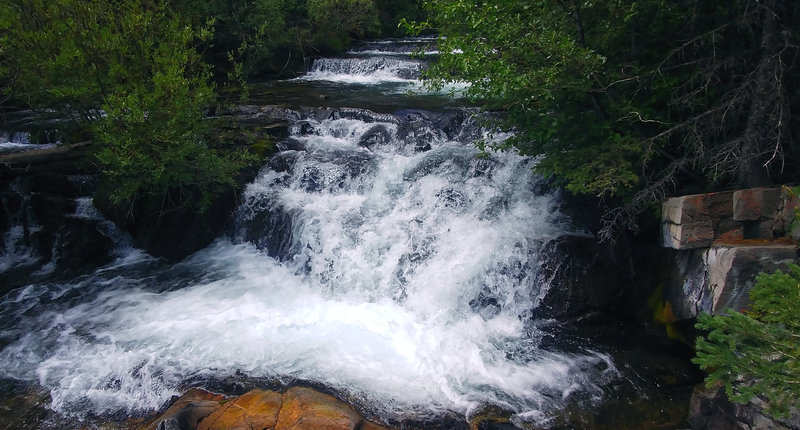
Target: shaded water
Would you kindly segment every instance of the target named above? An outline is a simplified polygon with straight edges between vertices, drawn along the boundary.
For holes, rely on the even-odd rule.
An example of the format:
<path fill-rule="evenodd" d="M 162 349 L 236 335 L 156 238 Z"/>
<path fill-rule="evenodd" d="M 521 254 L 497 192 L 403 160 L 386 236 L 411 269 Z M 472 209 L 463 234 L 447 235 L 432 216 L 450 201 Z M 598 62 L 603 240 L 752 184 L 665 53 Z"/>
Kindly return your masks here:
<path fill-rule="evenodd" d="M 292 122 L 290 137 L 279 145 L 285 150 L 273 158 L 244 192 L 244 200 L 227 235 L 178 264 L 166 264 L 120 242 L 119 259 L 93 273 L 70 280 L 30 285 L 8 294 L 0 305 L 0 377 L 39 384 L 48 392 L 54 412 L 79 419 L 151 413 L 190 384 L 221 386 L 219 381 L 243 378 L 279 386 L 299 381 L 322 385 L 351 399 L 373 416 L 393 423 L 453 413 L 468 418 L 489 405 L 504 412 L 518 425 L 556 426 L 569 409 L 590 415 L 618 391 L 635 392 L 649 383 L 614 358 L 613 349 L 565 332 L 560 343 L 561 322 L 537 319 L 535 309 L 550 286 L 539 274 L 544 244 L 556 237 L 587 234 L 558 211 L 559 195 L 542 192 L 541 179 L 529 174 L 534 161 L 508 152 L 480 156 L 472 143 L 475 139 L 502 140 L 507 136 L 487 133 L 471 120 L 472 111 L 454 108 L 463 102 L 421 92 L 415 83 L 421 60 L 398 58 L 406 48 L 391 43 L 369 46 L 343 59 L 321 59 L 302 80 L 269 84 L 267 99 L 283 94 L 288 105 L 316 98 L 327 107 L 365 97 L 372 110 L 365 110 L 363 102 L 350 109 L 285 110 L 286 119 Z M 83 216 L 100 216 L 81 205 Z M 437 105 L 437 114 L 417 108 Z"/>

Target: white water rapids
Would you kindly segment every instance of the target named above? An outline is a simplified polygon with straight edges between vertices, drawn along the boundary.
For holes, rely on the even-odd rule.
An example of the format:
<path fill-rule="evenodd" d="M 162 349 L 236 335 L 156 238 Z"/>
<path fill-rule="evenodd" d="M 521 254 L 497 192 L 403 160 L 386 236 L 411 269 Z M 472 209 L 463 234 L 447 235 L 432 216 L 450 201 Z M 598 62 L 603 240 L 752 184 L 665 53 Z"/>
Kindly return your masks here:
<path fill-rule="evenodd" d="M 378 414 L 393 420 L 415 414 L 436 414 L 452 411 L 467 414 L 487 403 L 514 412 L 519 420 L 543 421 L 575 398 L 590 405 L 601 397 L 601 386 L 618 375 L 608 356 L 588 350 L 566 353 L 539 348 L 540 328 L 552 322 L 535 320 L 534 310 L 548 286 L 537 276 L 542 243 L 564 234 L 580 234 L 557 209 L 557 197 L 535 193 L 538 179 L 529 173 L 533 162 L 511 153 L 493 153 L 485 160 L 467 139 L 459 139 L 421 120 L 389 116 L 351 117 L 336 115 L 327 118 L 305 117 L 293 129 L 293 141 L 304 149 L 284 152 L 273 161 L 274 170 L 266 167 L 248 187 L 231 234 L 182 262 L 170 266 L 131 248 L 107 267 L 70 281 L 31 285 L 8 294 L 0 306 L 0 376 L 37 382 L 50 391 L 53 409 L 69 415 L 148 412 L 158 408 L 192 381 L 236 375 L 280 381 L 303 380 L 319 383 L 355 398 Z"/>

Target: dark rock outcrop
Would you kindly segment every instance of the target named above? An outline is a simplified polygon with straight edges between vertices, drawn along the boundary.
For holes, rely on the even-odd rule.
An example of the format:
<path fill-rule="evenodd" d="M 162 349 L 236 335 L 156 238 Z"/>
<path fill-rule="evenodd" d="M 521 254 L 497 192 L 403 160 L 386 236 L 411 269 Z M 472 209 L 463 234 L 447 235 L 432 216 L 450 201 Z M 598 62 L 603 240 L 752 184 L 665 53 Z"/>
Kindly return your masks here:
<path fill-rule="evenodd" d="M 771 273 L 777 270 L 787 271 L 787 263 L 800 261 L 800 250 L 793 244 L 777 243 L 745 244 L 739 245 L 720 245 L 706 248 L 673 252 L 672 264 L 665 281 L 665 298 L 670 304 L 677 319 L 693 319 L 701 313 L 720 314 L 729 308 L 739 311 L 749 306 L 749 292 L 755 284 L 756 276 L 762 272 Z"/>
<path fill-rule="evenodd" d="M 11 266 L 4 269 L 0 265 L 0 296 L 13 289 L 42 277 L 74 275 L 88 272 L 110 261 L 116 245 L 103 224 L 103 219 L 76 212 L 80 198 L 89 199 L 96 186 L 96 171 L 90 160 L 91 146 L 88 142 L 4 155 L 0 156 L 0 176 L 3 180 L 0 186 L 0 256 Z"/>
<path fill-rule="evenodd" d="M 542 253 L 544 257 L 538 278 L 537 283 L 550 286 L 540 301 L 535 315 L 544 318 L 572 317 L 592 311 L 620 312 L 625 311 L 628 304 L 626 296 L 633 282 L 635 274 L 632 264 L 630 252 L 625 242 L 621 241 L 616 245 L 598 243 L 594 237 L 564 236 L 551 241 L 546 244 Z"/>
<path fill-rule="evenodd" d="M 239 196 L 239 190 L 235 188 L 224 189 L 214 195 L 208 208 L 202 210 L 189 206 L 178 206 L 166 210 L 162 209 L 164 199 L 155 197 L 143 198 L 121 204 L 113 204 L 108 189 L 102 189 L 94 196 L 94 203 L 98 210 L 129 234 L 137 247 L 141 248 L 152 255 L 173 260 L 179 260 L 207 246 L 224 231 L 236 208 Z M 241 183 L 245 183 L 255 175 L 254 171 L 249 173 Z"/>
<path fill-rule="evenodd" d="M 757 398 L 746 404 L 737 404 L 730 401 L 722 387 L 715 386 L 710 388 L 702 384 L 696 386 L 692 394 L 688 419 L 693 429 L 726 430 L 795 430 L 800 429 L 800 413 L 797 409 L 785 419 L 777 419 L 764 413 L 765 404 Z"/>

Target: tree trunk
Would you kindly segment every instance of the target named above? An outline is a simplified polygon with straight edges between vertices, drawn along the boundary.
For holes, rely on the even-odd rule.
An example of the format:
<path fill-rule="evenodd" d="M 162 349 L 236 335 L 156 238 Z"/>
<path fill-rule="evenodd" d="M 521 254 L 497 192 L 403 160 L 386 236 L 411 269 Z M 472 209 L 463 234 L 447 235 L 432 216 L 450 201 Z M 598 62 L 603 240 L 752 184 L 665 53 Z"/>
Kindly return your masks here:
<path fill-rule="evenodd" d="M 785 102 L 782 78 L 784 72 L 783 65 L 780 60 L 781 40 L 781 27 L 777 21 L 778 14 L 783 8 L 783 0 L 769 0 L 761 2 L 761 12 L 761 52 L 759 60 L 750 83 L 753 87 L 746 127 L 741 137 L 741 144 L 736 176 L 737 184 L 742 187 L 753 187 L 771 184 L 768 168 L 772 154 L 777 154 L 781 147 L 784 134 L 780 132 L 780 128 L 785 126 L 786 121 L 780 121 Z"/>

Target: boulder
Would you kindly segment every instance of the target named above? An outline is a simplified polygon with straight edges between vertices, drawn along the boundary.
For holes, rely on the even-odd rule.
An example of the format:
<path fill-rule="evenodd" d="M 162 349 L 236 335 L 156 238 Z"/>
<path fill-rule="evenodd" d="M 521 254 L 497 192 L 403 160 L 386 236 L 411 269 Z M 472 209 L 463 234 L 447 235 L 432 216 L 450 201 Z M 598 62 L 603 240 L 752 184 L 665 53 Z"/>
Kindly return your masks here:
<path fill-rule="evenodd" d="M 338 430 L 342 429 L 379 430 L 390 430 L 385 427 L 366 420 L 352 407 L 337 398 L 306 387 L 292 387 L 282 394 L 278 392 L 255 389 L 237 397 L 229 398 L 200 389 L 192 389 L 176 401 L 160 416 L 146 423 L 140 430 L 308 430 Z"/>
<path fill-rule="evenodd" d="M 684 196 L 667 199 L 662 205 L 662 239 L 664 246 L 676 249 L 690 249 L 710 246 L 719 235 L 735 235 L 738 226 L 730 222 L 733 216 L 731 202 L 732 192 L 722 192 L 720 193 L 700 194 Z"/>
<path fill-rule="evenodd" d="M 226 403 L 200 422 L 197 430 L 239 430 L 262 429 L 272 429 L 276 425 L 283 401 L 282 397 L 278 392 L 256 389 Z"/>
<path fill-rule="evenodd" d="M 332 396 L 304 387 L 295 387 L 288 390 L 284 395 L 284 401 L 275 430 L 353 430 L 357 428 L 362 420 L 359 414 L 350 406 Z"/>
<path fill-rule="evenodd" d="M 165 430 L 169 429 L 182 430 L 194 430 L 202 420 L 207 417 L 220 408 L 220 402 L 224 401 L 224 397 L 201 389 L 193 388 L 177 400 L 162 414 L 157 418 L 145 424 L 140 430 Z"/>
<path fill-rule="evenodd" d="M 800 206 L 800 202 L 788 187 L 761 187 L 734 191 L 683 196 L 667 199 L 662 205 L 662 242 L 665 247 L 681 250 L 710 247 L 714 242 L 732 243 L 749 239 L 771 240 L 790 236 L 795 241 L 800 240 L 800 227 L 797 232 L 789 232 L 795 209 Z"/>
<path fill-rule="evenodd" d="M 762 272 L 770 273 L 780 269 L 786 271 L 787 263 L 798 262 L 799 255 L 797 245 L 781 243 L 764 243 L 747 245 L 727 245 L 721 244 L 705 249 L 676 251 L 672 259 L 672 266 L 665 280 L 665 299 L 670 304 L 677 319 L 688 319 L 697 317 L 700 313 L 721 314 L 728 308 L 739 310 L 746 308 L 749 304 L 749 292 L 755 284 L 756 276 Z"/>
<path fill-rule="evenodd" d="M 781 188 L 754 188 L 734 191 L 733 196 L 733 219 L 737 221 L 755 221 L 770 218 L 775 218 L 781 193 Z"/>

